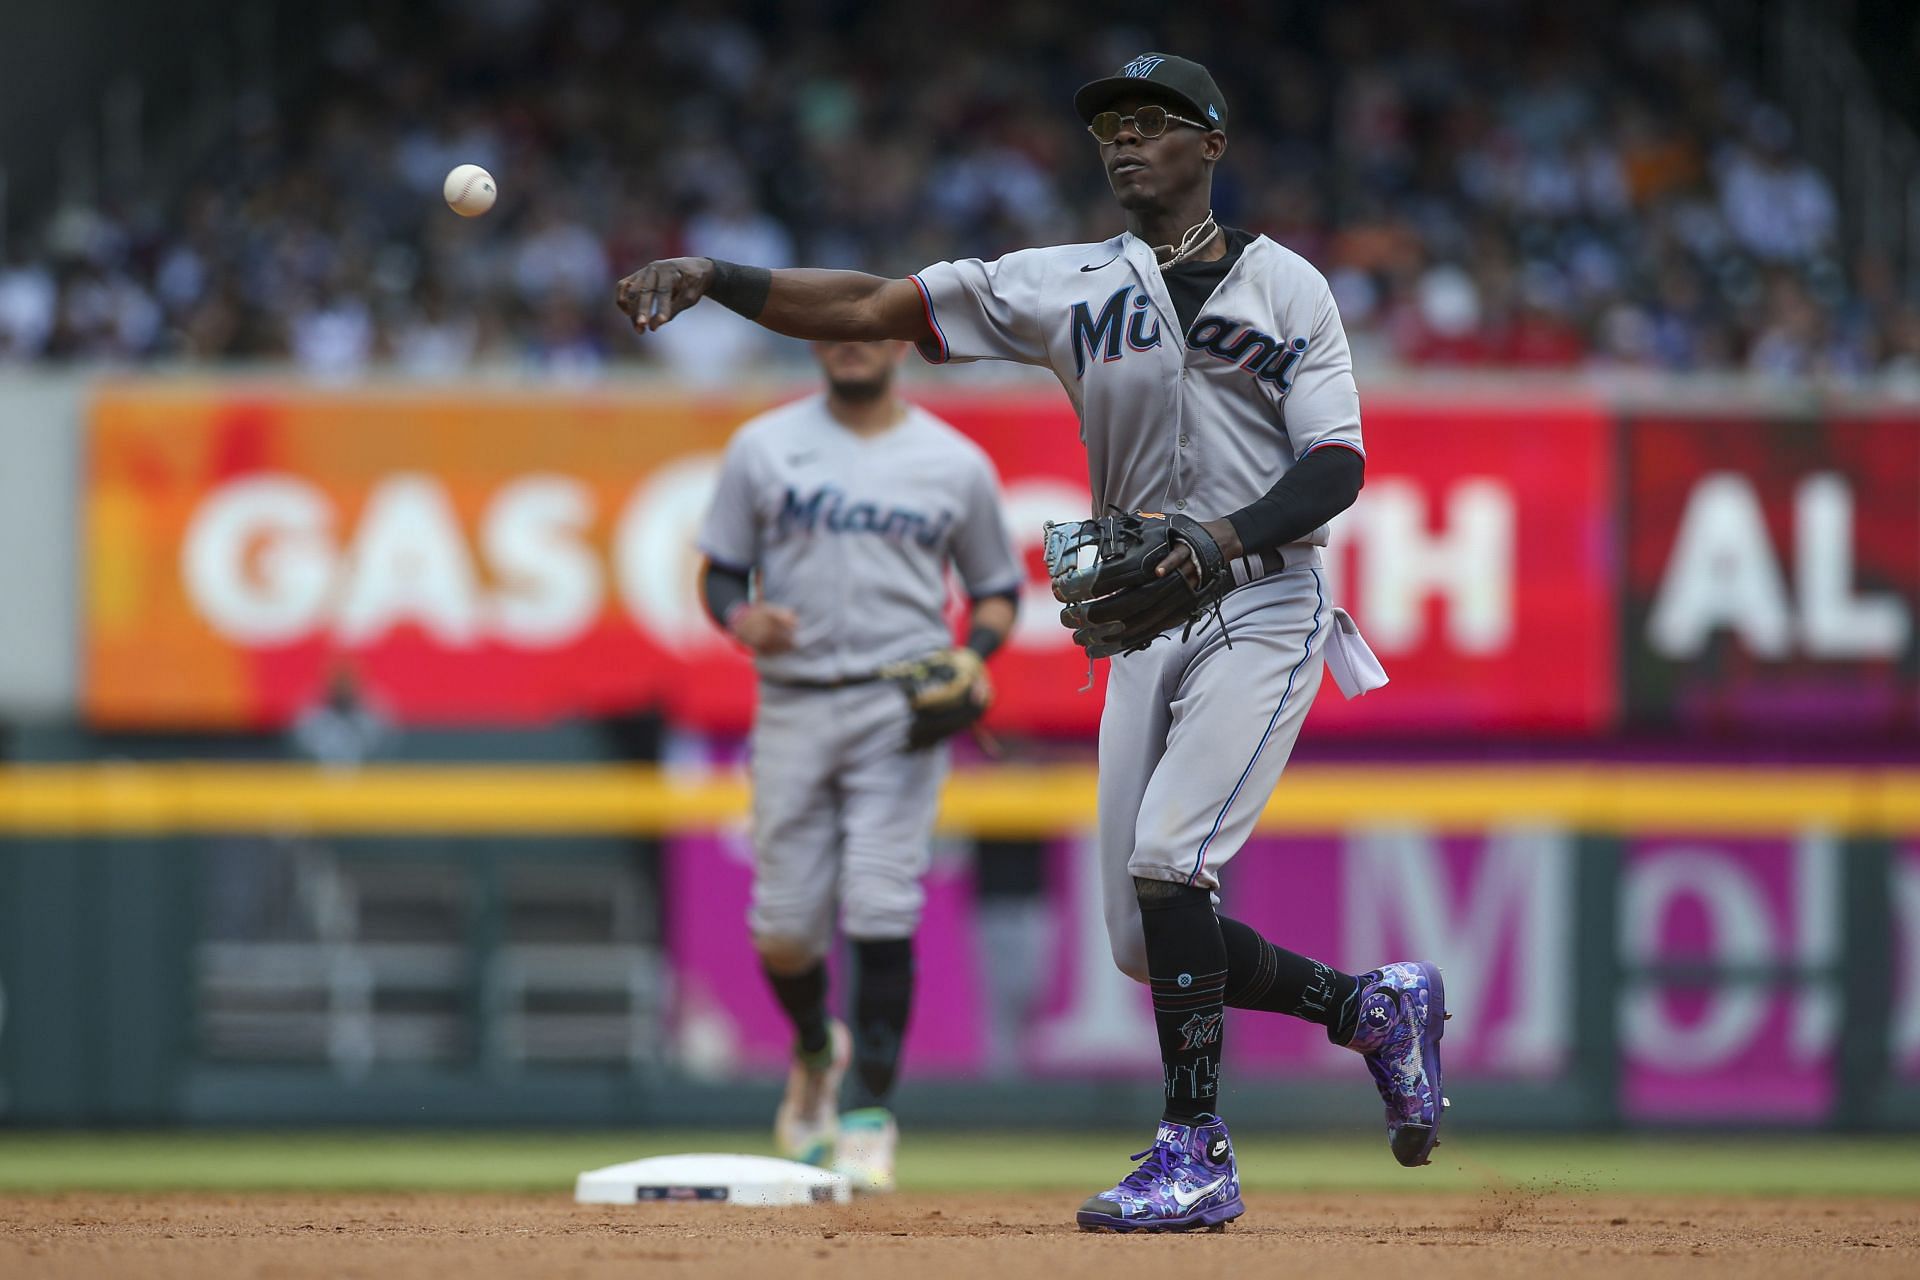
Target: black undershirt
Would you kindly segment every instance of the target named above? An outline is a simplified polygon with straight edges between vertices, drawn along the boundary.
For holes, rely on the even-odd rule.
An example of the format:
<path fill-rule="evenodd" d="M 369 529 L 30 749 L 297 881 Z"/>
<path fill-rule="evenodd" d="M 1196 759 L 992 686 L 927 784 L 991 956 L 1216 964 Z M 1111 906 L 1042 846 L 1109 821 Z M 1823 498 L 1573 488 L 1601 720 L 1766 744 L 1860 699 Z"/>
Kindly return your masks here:
<path fill-rule="evenodd" d="M 1358 454 L 1346 448 L 1330 447 L 1307 453 L 1262 497 L 1228 516 L 1245 548 L 1260 549 L 1282 546 L 1306 536 L 1352 504 L 1364 481 L 1364 462 Z M 1163 270 L 1163 280 L 1184 332 L 1190 332 L 1205 305 L 1255 237 L 1243 229 L 1222 227 L 1226 248 L 1222 257 L 1208 261 L 1187 260 Z"/>
<path fill-rule="evenodd" d="M 1227 275 L 1253 237 L 1251 233 L 1238 228 L 1222 227 L 1220 233 L 1226 241 L 1226 251 L 1222 257 L 1208 261 L 1187 260 L 1163 270 L 1163 279 L 1184 332 L 1190 331 L 1205 304 Z"/>

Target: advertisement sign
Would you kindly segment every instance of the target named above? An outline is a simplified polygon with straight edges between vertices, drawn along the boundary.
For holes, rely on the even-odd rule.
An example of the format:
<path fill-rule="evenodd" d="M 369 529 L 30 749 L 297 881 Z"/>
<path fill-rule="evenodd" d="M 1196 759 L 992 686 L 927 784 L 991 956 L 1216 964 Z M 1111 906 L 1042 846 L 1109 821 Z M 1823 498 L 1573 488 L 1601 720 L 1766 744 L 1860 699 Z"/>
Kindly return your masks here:
<path fill-rule="evenodd" d="M 1621 1006 L 1624 1114 L 1639 1121 L 1818 1120 L 1831 1108 L 1841 997 L 1832 975 L 1841 943 L 1841 846 L 1828 834 L 1809 834 L 1796 840 L 1640 839 L 1628 847 L 1620 900 L 1622 959 L 1629 968 L 1659 967 L 1664 972 L 1631 982 Z M 1710 980 L 1708 970 L 1733 970 L 1737 976 Z"/>
<path fill-rule="evenodd" d="M 1920 607 L 1920 416 L 1839 416 L 1819 420 L 1641 417 L 1626 423 L 1626 478 L 1623 519 L 1628 716 L 1646 727 L 1732 733 L 1758 727 L 1884 739 L 1920 729 L 1920 656 L 1914 622 Z"/>
<path fill-rule="evenodd" d="M 91 407 L 86 530 L 85 707 L 99 727 L 269 728 L 292 721 L 344 672 L 366 699 L 403 724 L 522 724 L 655 707 L 687 726 L 738 731 L 751 713 L 750 668 L 699 608 L 693 542 L 728 434 L 773 400 L 648 392 L 307 391 L 131 382 L 103 388 Z M 1384 398 L 1367 406 L 1368 482 L 1357 507 L 1338 522 L 1327 574 L 1394 677 L 1389 689 L 1348 705 L 1329 693 L 1315 719 L 1330 731 L 1597 730 L 1608 724 L 1615 700 L 1608 429 L 1591 405 L 1430 404 Z M 1055 392 L 941 392 L 915 396 L 986 447 L 1002 473 L 1008 522 L 1031 573 L 1015 638 L 993 667 L 1001 695 L 991 722 L 1002 731 L 1089 734 L 1100 709 L 1039 570 L 1041 522 L 1088 510 L 1084 455 L 1068 402 Z"/>
<path fill-rule="evenodd" d="M 1628 842 L 1620 879 L 1618 961 L 1630 979 L 1617 993 L 1620 1112 L 1629 1123 L 1798 1124 L 1822 1121 L 1835 1104 L 1841 1015 L 1842 845 L 1826 833 L 1774 839 L 1649 837 Z M 1221 909 L 1283 946 L 1356 972 L 1391 959 L 1425 958 L 1443 965 L 1451 1010 L 1445 1058 L 1451 1079 L 1556 1080 L 1576 1072 L 1573 1012 L 1589 975 L 1576 970 L 1576 833 L 1541 827 L 1462 837 L 1406 828 L 1301 838 L 1254 837 L 1224 871 Z M 1112 966 L 1100 907 L 1095 843 L 1089 838 L 1047 845 L 1042 892 L 1029 903 L 980 896 L 964 844 L 943 845 L 930 881 L 926 922 L 916 944 L 920 1007 L 940 1014 L 915 1019 L 906 1044 L 906 1071 L 934 1076 L 1076 1078 L 1102 1074 L 1152 1080 L 1159 1060 L 1148 997 Z M 790 1050 L 790 1030 L 761 978 L 745 926 L 752 858 L 738 834 L 675 840 L 667 845 L 667 946 L 680 994 L 671 1017 L 676 1056 L 694 1071 L 720 1076 L 781 1070 Z M 1277 1014 L 1230 1012 L 1226 1083 L 1285 1078 L 1365 1078 L 1349 1051 L 1329 1045 L 1321 1027 Z M 1908 847 L 1895 862 L 1895 1001 L 1889 1017 L 1889 1054 L 1896 1079 L 1920 1080 L 1920 848 Z"/>
<path fill-rule="evenodd" d="M 1451 1002 L 1472 1015 L 1449 1028 L 1448 1069 L 1469 1075 L 1544 1079 L 1563 1069 L 1570 1049 L 1572 841 L 1560 833 L 1516 831 L 1466 839 L 1410 832 L 1306 839 L 1255 837 L 1224 874 L 1222 910 L 1259 929 L 1274 942 L 1355 972 L 1394 959 L 1426 957 L 1444 965 Z M 929 878 L 925 922 L 916 944 L 919 1008 L 940 1013 L 914 1020 L 905 1049 L 908 1071 L 971 1076 L 1008 1072 L 1064 1078 L 1114 1074 L 1152 1078 L 1158 1071 L 1157 1043 L 1146 991 L 1113 967 L 1101 911 L 1096 844 L 1088 837 L 1046 846 L 1042 892 L 1030 902 L 978 895 L 965 845 L 945 845 Z M 667 844 L 665 920 L 679 998 L 673 1019 L 677 1051 L 685 1066 L 714 1074 L 776 1070 L 786 1061 L 792 1035 L 760 974 L 745 926 L 752 854 L 736 834 L 675 839 Z M 1349 1050 L 1330 1045 L 1321 1027 L 1275 1014 L 1235 1012 L 1229 1022 L 1231 1073 L 1350 1076 L 1366 1088 L 1365 1070 Z"/>

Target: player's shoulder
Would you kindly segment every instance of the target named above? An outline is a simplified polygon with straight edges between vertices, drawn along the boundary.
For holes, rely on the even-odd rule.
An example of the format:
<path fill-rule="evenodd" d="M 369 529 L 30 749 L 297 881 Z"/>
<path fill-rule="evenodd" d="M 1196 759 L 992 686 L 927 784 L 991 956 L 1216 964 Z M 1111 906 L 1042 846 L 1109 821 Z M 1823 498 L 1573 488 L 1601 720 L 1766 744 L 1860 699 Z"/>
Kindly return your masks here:
<path fill-rule="evenodd" d="M 1023 250 L 1019 252 L 1034 255 L 1031 259 L 1034 268 L 1050 275 L 1077 276 L 1105 267 L 1124 255 L 1126 247 L 1124 233 L 1102 241 L 1066 244 Z"/>
<path fill-rule="evenodd" d="M 824 412 L 824 396 L 820 393 L 814 393 L 767 410 L 744 422 L 733 432 L 729 448 L 744 452 L 756 451 L 796 429 L 803 429 L 819 421 Z"/>
<path fill-rule="evenodd" d="M 957 466 L 980 466 L 992 472 L 991 459 L 985 449 L 946 420 L 917 404 L 909 404 L 909 423 L 927 449 L 950 456 Z"/>
<path fill-rule="evenodd" d="M 1276 290 L 1283 292 L 1301 292 L 1317 296 L 1330 293 L 1330 287 L 1324 274 L 1305 257 L 1262 233 L 1254 237 L 1243 252 L 1251 265 L 1257 266 Z"/>
<path fill-rule="evenodd" d="M 1029 247 L 1011 251 L 986 264 L 990 269 L 1001 275 L 1013 274 L 1024 278 L 1047 279 L 1069 275 L 1107 265 L 1124 251 L 1124 236 L 1116 236 L 1104 241 Z"/>

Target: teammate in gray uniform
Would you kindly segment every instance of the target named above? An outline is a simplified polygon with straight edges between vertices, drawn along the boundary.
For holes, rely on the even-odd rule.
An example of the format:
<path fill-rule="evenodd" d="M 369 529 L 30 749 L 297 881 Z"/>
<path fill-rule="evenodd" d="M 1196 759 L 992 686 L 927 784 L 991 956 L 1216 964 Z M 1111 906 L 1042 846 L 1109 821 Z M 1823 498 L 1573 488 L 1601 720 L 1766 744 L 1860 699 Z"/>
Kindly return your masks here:
<path fill-rule="evenodd" d="M 1433 965 L 1401 962 L 1355 976 L 1274 946 L 1247 925 L 1217 914 L 1219 871 L 1245 841 L 1283 770 L 1331 650 L 1347 671 L 1371 664 L 1351 620 L 1327 600 L 1320 559 L 1329 520 L 1355 500 L 1366 460 L 1348 345 L 1327 282 L 1307 262 L 1269 239 L 1218 226 L 1210 210 L 1212 171 L 1227 149 L 1227 104 L 1210 75 L 1195 62 L 1157 53 L 1142 56 L 1075 95 L 1125 218 L 1126 232 L 1102 243 L 1022 250 L 994 261 L 941 262 L 901 281 L 842 271 L 759 269 L 697 257 L 657 261 L 620 282 L 617 302 L 643 332 L 708 296 L 777 332 L 808 338 L 906 338 L 933 362 L 1002 359 L 1050 368 L 1078 410 L 1096 515 L 1111 507 L 1190 516 L 1229 559 L 1236 588 L 1224 598 L 1220 625 L 1177 627 L 1149 647 L 1114 658 L 1101 727 L 1099 816 L 1109 934 L 1117 965 L 1150 986 L 1163 1065 L 1164 1113 L 1153 1144 L 1131 1175 L 1083 1204 L 1077 1220 L 1088 1229 L 1173 1230 L 1220 1226 L 1243 1212 L 1231 1141 L 1215 1109 L 1225 1006 L 1274 1011 L 1312 1020 L 1364 1056 L 1385 1105 L 1390 1148 L 1405 1165 L 1426 1164 L 1442 1109 L 1439 1045 L 1445 992 Z M 1159 567 L 1197 578 L 1197 558 L 1182 544 Z"/>
<path fill-rule="evenodd" d="M 989 692 L 981 662 L 1006 638 L 1024 575 L 1008 543 L 995 472 L 983 451 L 948 425 L 893 394 L 904 343 L 825 342 L 815 345 L 828 390 L 764 414 L 740 428 L 727 449 L 712 507 L 700 534 L 705 602 L 717 622 L 755 653 L 760 692 L 750 746 L 755 877 L 748 924 L 773 992 L 796 1028 L 795 1056 L 775 1127 L 778 1146 L 789 1158 L 832 1165 L 865 1191 L 890 1189 L 897 1129 L 887 1106 L 910 1008 L 913 978 L 911 940 L 920 918 L 932 830 L 947 759 L 945 745 L 909 750 L 909 700 L 881 672 L 953 645 L 944 613 L 950 564 L 974 602 L 966 651 L 945 654 L 966 684 L 956 695 L 983 707 Z M 836 908 L 855 957 L 853 1031 L 827 1016 L 825 957 L 834 934 Z M 851 1057 L 854 1070 L 852 1107 L 840 1116 L 837 1097 Z"/>

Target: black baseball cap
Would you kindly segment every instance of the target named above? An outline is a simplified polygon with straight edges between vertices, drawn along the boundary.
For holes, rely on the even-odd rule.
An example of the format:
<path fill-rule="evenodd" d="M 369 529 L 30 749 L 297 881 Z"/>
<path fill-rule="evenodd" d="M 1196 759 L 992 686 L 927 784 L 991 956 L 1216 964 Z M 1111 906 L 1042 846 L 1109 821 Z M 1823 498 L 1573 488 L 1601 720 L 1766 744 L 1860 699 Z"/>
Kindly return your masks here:
<path fill-rule="evenodd" d="M 1094 115 L 1106 109 L 1113 100 L 1129 92 L 1152 90 L 1184 104 L 1196 120 L 1208 122 L 1215 128 L 1224 130 L 1227 123 L 1227 106 L 1223 95 L 1205 67 L 1188 59 L 1160 53 L 1146 53 L 1131 60 L 1113 76 L 1095 80 L 1081 87 L 1074 96 L 1074 108 L 1084 122 L 1090 123 Z"/>

